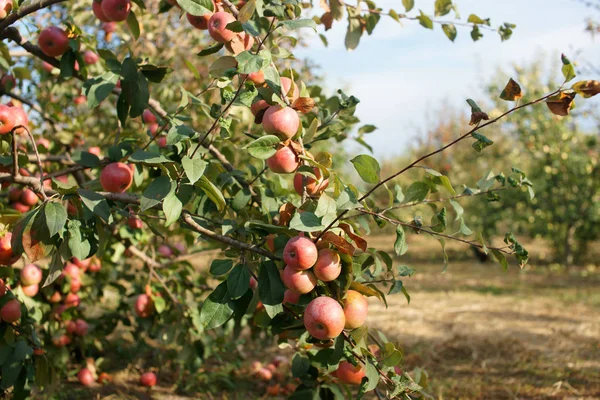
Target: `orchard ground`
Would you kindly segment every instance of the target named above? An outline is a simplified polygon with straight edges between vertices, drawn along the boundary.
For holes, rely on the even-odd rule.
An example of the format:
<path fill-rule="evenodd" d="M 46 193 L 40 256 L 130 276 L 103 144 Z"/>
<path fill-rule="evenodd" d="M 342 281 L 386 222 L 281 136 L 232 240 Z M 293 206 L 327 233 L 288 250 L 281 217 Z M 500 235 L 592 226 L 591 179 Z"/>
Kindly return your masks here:
<path fill-rule="evenodd" d="M 416 275 L 404 280 L 411 296 L 411 305 L 401 293 L 388 297 L 389 309 L 375 299 L 370 299 L 370 310 L 367 324 L 383 331 L 389 339 L 398 342 L 405 351 L 405 370 L 410 371 L 415 367 L 424 367 L 430 376 L 430 393 L 438 399 L 501 399 L 556 398 L 587 399 L 600 398 L 600 266 L 578 266 L 566 270 L 560 266 L 535 262 L 549 248 L 541 243 L 528 243 L 534 262 L 523 271 L 513 264 L 506 273 L 494 262 L 481 263 L 473 258 L 471 251 L 458 244 L 448 246 L 451 263 L 443 275 L 441 260 L 426 257 L 439 255 L 438 242 L 412 236 L 409 245 L 413 247 L 412 257 L 396 259 L 396 265 L 407 265 L 416 269 Z M 227 363 L 226 359 L 213 360 L 207 368 L 207 387 L 219 394 L 175 394 L 172 389 L 173 377 L 160 370 L 158 386 L 148 392 L 138 385 L 139 372 L 133 366 L 109 371 L 114 377 L 113 383 L 90 391 L 73 382 L 65 391 L 62 398 L 183 399 L 199 398 L 214 399 L 239 399 L 272 398 L 265 394 L 265 385 L 256 385 L 256 379 L 243 374 L 253 360 L 269 362 L 275 354 L 287 354 L 274 345 L 258 349 L 259 343 L 239 347 L 247 361 L 240 369 Z M 385 250 L 392 250 L 395 237 L 379 236 L 369 238 L 369 245 Z M 208 264 L 208 257 L 193 261 L 200 268 Z M 592 259 L 600 259 L 600 253 L 597 249 Z M 107 359 L 107 366 L 114 363 Z"/>

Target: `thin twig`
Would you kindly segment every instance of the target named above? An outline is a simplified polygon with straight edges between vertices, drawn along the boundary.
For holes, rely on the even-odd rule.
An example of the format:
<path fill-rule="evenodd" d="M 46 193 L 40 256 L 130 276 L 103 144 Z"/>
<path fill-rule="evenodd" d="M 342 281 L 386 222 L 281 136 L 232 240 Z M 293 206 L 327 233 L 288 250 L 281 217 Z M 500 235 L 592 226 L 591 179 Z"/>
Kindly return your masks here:
<path fill-rule="evenodd" d="M 13 168 L 12 175 L 13 177 L 17 177 L 21 174 L 19 172 L 18 157 L 17 136 L 14 128 L 11 132 L 12 138 Z"/>
<path fill-rule="evenodd" d="M 43 169 L 42 164 L 35 140 L 33 136 L 28 128 L 24 126 L 20 126 L 20 128 L 24 128 L 27 133 L 31 141 L 33 150 L 35 154 L 39 170 L 40 182 L 40 184 L 43 188 L 43 176 L 44 172 Z M 47 201 L 48 199 L 44 190 L 42 190 L 41 193 L 44 201 Z"/>
<path fill-rule="evenodd" d="M 402 204 L 395 206 L 389 207 L 381 212 L 386 212 L 392 210 L 411 207 L 423 204 L 433 203 L 444 202 L 461 198 L 466 197 L 474 197 L 495 192 L 508 190 L 513 188 L 511 187 L 502 187 L 500 188 L 492 189 L 471 194 L 465 193 L 455 196 L 437 199 L 429 199 L 421 201 Z"/>

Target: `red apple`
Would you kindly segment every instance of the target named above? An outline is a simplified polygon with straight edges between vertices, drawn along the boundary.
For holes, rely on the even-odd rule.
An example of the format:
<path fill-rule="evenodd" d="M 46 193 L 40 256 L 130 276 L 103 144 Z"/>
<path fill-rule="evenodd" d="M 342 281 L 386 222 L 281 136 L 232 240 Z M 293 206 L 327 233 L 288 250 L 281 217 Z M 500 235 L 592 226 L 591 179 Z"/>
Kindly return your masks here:
<path fill-rule="evenodd" d="M 102 22 L 110 22 L 110 21 L 106 16 L 102 10 L 102 0 L 93 0 L 92 4 L 92 8 L 93 12 L 97 19 L 101 21 Z"/>
<path fill-rule="evenodd" d="M 301 294 L 291 290 L 286 290 L 284 293 L 283 304 L 298 304 Z"/>
<path fill-rule="evenodd" d="M 12 265 L 17 261 L 19 257 L 13 254 L 12 247 L 11 243 L 12 233 L 8 232 L 2 237 L 0 237 L 0 265 Z"/>
<path fill-rule="evenodd" d="M 188 13 L 186 13 L 187 20 L 188 20 L 190 24 L 196 28 L 201 30 L 205 30 L 208 29 L 208 24 L 210 19 L 213 14 L 212 13 L 208 13 L 200 16 L 195 16 Z"/>
<path fill-rule="evenodd" d="M 160 136 L 156 141 L 157 143 L 160 148 L 164 148 L 167 147 L 167 137 L 163 136 Z"/>
<path fill-rule="evenodd" d="M 147 124 L 155 123 L 157 122 L 157 118 L 156 116 L 151 110 L 147 109 L 143 111 L 142 118 L 143 122 Z"/>
<path fill-rule="evenodd" d="M 314 243 L 309 239 L 303 236 L 295 236 L 288 241 L 283 252 L 283 259 L 286 265 L 297 270 L 305 270 L 311 268 L 316 262 L 318 258 L 318 252 Z"/>
<path fill-rule="evenodd" d="M 25 188 L 22 192 L 20 199 L 20 202 L 28 206 L 33 206 L 40 200 L 37 196 L 31 189 Z"/>
<path fill-rule="evenodd" d="M 87 368 L 82 368 L 77 375 L 79 382 L 84 386 L 91 386 L 95 381 L 95 379 L 92 372 Z"/>
<path fill-rule="evenodd" d="M 259 71 L 248 74 L 243 74 L 239 75 L 243 78 L 246 77 L 249 81 L 253 82 L 256 86 L 262 86 L 265 82 L 264 72 L 260 69 Z"/>
<path fill-rule="evenodd" d="M 64 276 L 68 276 L 72 279 L 79 279 L 80 277 L 81 272 L 80 268 L 76 265 L 72 263 L 68 262 L 65 266 L 62 273 Z"/>
<path fill-rule="evenodd" d="M 180 242 L 176 242 L 173 246 L 180 254 L 184 254 L 187 250 L 187 249 L 184 243 Z"/>
<path fill-rule="evenodd" d="M 272 379 L 273 375 L 272 371 L 268 369 L 263 367 L 264 368 L 260 368 L 256 373 L 256 375 L 260 380 L 267 381 L 268 381 Z"/>
<path fill-rule="evenodd" d="M 161 256 L 169 258 L 173 256 L 173 252 L 171 248 L 168 245 L 164 244 L 163 244 L 158 247 L 157 251 Z"/>
<path fill-rule="evenodd" d="M 136 217 L 130 216 L 132 217 L 129 217 L 127 222 L 129 227 L 132 229 L 140 229 L 143 227 L 143 223 L 142 220 Z"/>
<path fill-rule="evenodd" d="M 295 191 L 302 196 L 303 192 L 303 187 L 306 187 L 306 191 L 309 196 L 316 196 L 323 192 L 327 188 L 329 183 L 329 179 L 323 179 L 320 169 L 314 166 L 313 170 L 314 174 L 317 178 L 317 180 L 311 177 L 303 175 L 299 173 L 295 174 L 293 182 Z"/>
<path fill-rule="evenodd" d="M 0 104 L 0 134 L 7 134 L 11 132 L 15 125 L 16 121 L 16 117 L 14 113 L 14 109 L 6 105 Z"/>
<path fill-rule="evenodd" d="M 81 271 L 85 272 L 89 267 L 92 261 L 92 258 L 88 258 L 84 260 L 79 260 L 78 258 L 74 257 L 72 257 L 71 262 L 77 266 Z"/>
<path fill-rule="evenodd" d="M 80 299 L 78 295 L 73 293 L 70 293 L 65 296 L 64 304 L 66 308 L 74 307 L 78 307 L 80 304 Z"/>
<path fill-rule="evenodd" d="M 352 290 L 348 290 L 345 298 L 343 302 L 343 307 L 346 321 L 345 326 L 346 329 L 355 329 L 363 325 L 368 313 L 368 303 L 366 298 L 359 292 Z"/>
<path fill-rule="evenodd" d="M 102 0 L 101 7 L 103 13 L 109 21 L 121 22 L 126 20 L 131 10 L 131 4 L 130 0 Z"/>
<path fill-rule="evenodd" d="M 11 11 L 12 9 L 12 0 L 0 0 L 0 19 L 2 19 L 6 18 Z"/>
<path fill-rule="evenodd" d="M 66 322 L 65 327 L 67 333 L 71 335 L 75 334 L 76 328 L 76 323 L 74 320 L 70 320 Z"/>
<path fill-rule="evenodd" d="M 14 187 L 10 189 L 8 193 L 8 198 L 10 202 L 15 202 L 19 201 L 22 193 L 23 193 L 22 189 L 17 187 Z"/>
<path fill-rule="evenodd" d="M 85 95 L 78 95 L 80 96 L 76 96 L 73 100 L 73 103 L 76 105 L 80 105 L 85 104 L 87 100 Z"/>
<path fill-rule="evenodd" d="M 13 75 L 8 74 L 4 74 L 0 80 L 0 86 L 5 90 L 3 91 L 9 92 L 14 88 L 15 88 L 17 84 L 16 80 Z M 0 10 L 1 12 L 1 7 Z"/>
<path fill-rule="evenodd" d="M 6 292 L 7 287 L 3 279 L 0 279 L 0 297 L 4 296 Z"/>
<path fill-rule="evenodd" d="M 18 107 L 11 107 L 14 114 L 15 120 L 15 133 L 19 134 L 23 134 L 27 133 L 29 122 L 27 114 L 22 108 Z"/>
<path fill-rule="evenodd" d="M 133 179 L 133 171 L 127 164 L 120 162 L 113 162 L 115 163 L 108 164 L 102 171 L 100 175 L 100 182 L 104 190 L 115 193 L 123 193 L 131 186 Z"/>
<path fill-rule="evenodd" d="M 140 384 L 143 386 L 148 387 L 152 387 L 156 385 L 157 383 L 157 379 L 156 375 L 152 372 L 147 372 L 143 374 L 142 374 L 140 378 Z"/>
<path fill-rule="evenodd" d="M 83 59 L 85 63 L 91 65 L 96 64 L 99 60 L 100 59 L 98 55 L 94 52 L 89 50 L 83 54 Z"/>
<path fill-rule="evenodd" d="M 29 297 L 33 297 L 38 293 L 39 289 L 39 285 L 37 284 L 32 284 L 34 285 L 22 286 L 22 290 L 25 295 Z"/>
<path fill-rule="evenodd" d="M 49 302 L 54 303 L 58 303 L 62 300 L 62 296 L 60 292 L 59 291 L 55 291 L 51 297 L 49 298 Z"/>
<path fill-rule="evenodd" d="M 266 133 L 276 135 L 283 139 L 289 139 L 295 136 L 300 126 L 300 120 L 297 112 L 290 107 L 283 107 L 279 105 L 275 105 L 269 107 L 265 112 L 262 121 L 263 127 Z"/>
<path fill-rule="evenodd" d="M 42 281 L 42 271 L 37 265 L 33 264 L 28 264 L 20 271 L 20 279 L 22 286 L 26 286 L 38 284 Z"/>
<path fill-rule="evenodd" d="M 291 173 L 295 171 L 300 165 L 298 156 L 295 153 L 290 146 L 285 146 L 279 148 L 273 156 L 267 159 L 266 163 L 270 170 L 276 173 Z"/>
<path fill-rule="evenodd" d="M 4 321 L 8 323 L 12 323 L 18 320 L 21 316 L 21 305 L 19 301 L 15 299 L 11 299 L 0 309 L 0 318 Z"/>
<path fill-rule="evenodd" d="M 101 261 L 98 259 L 94 258 L 93 262 L 91 263 L 89 267 L 89 271 L 93 273 L 99 272 L 101 269 Z"/>
<path fill-rule="evenodd" d="M 100 157 L 101 151 L 100 147 L 96 146 L 93 146 L 88 148 L 88 152 L 97 156 Z"/>
<path fill-rule="evenodd" d="M 155 122 L 152 122 L 147 124 L 147 129 L 149 134 L 153 137 L 155 137 L 157 134 L 159 130 L 159 124 Z"/>
<path fill-rule="evenodd" d="M 329 297 L 321 296 L 311 301 L 306 308 L 304 315 L 304 323 L 305 327 L 310 334 L 317 339 L 322 340 L 332 339 L 338 336 L 343 331 L 345 323 L 345 318 L 343 309 L 337 301 Z"/>
<path fill-rule="evenodd" d="M 51 26 L 43 29 L 38 38 L 38 44 L 43 53 L 50 57 L 57 57 L 63 55 L 69 49 L 69 40 L 66 32 L 58 26 Z"/>
<path fill-rule="evenodd" d="M 24 213 L 30 210 L 30 207 L 19 202 L 16 202 L 12 204 L 12 206 L 13 208 L 21 213 Z"/>
<path fill-rule="evenodd" d="M 251 275 L 249 282 L 249 288 L 253 290 L 257 288 L 258 284 L 257 280 L 252 276 Z"/>
<path fill-rule="evenodd" d="M 342 361 L 339 365 L 337 370 L 332 374 L 340 381 L 345 384 L 360 385 L 363 378 L 366 376 L 364 367 L 360 364 L 356 366 L 347 361 Z"/>
<path fill-rule="evenodd" d="M 137 298 L 135 304 L 135 311 L 138 316 L 142 318 L 146 318 L 150 316 L 154 313 L 154 305 L 151 297 L 146 294 L 140 294 Z"/>
<path fill-rule="evenodd" d="M 79 292 L 82 286 L 80 279 L 72 279 L 70 283 L 70 291 L 71 293 L 75 293 Z"/>
<path fill-rule="evenodd" d="M 251 105 L 251 111 L 254 116 L 256 116 L 260 111 L 265 110 L 271 106 L 264 100 L 262 99 L 255 102 Z"/>
<path fill-rule="evenodd" d="M 105 33 L 109 34 L 114 32 L 116 29 L 116 23 L 114 22 L 106 22 L 102 24 L 102 29 L 103 29 Z M 120 81 L 117 82 L 117 87 L 120 87 Z"/>
<path fill-rule="evenodd" d="M 231 41 L 235 37 L 236 33 L 226 28 L 227 25 L 231 23 L 237 21 L 233 15 L 226 12 L 220 11 L 212 15 L 209 21 L 208 26 L 208 30 L 211 37 L 216 41 L 221 43 L 225 43 Z"/>
<path fill-rule="evenodd" d="M 52 338 L 53 345 L 56 347 L 60 348 L 65 346 L 71 343 L 71 339 L 67 336 L 63 334 L 63 335 Z"/>
<path fill-rule="evenodd" d="M 307 270 L 302 270 L 304 271 L 294 269 L 289 266 L 286 266 L 283 271 L 281 278 L 284 284 L 288 289 L 297 293 L 302 294 L 310 293 L 316 286 L 317 282 L 316 278 L 312 272 Z"/>
<path fill-rule="evenodd" d="M 77 319 L 75 322 L 75 327 L 74 334 L 78 336 L 86 336 L 89 330 L 89 326 L 85 320 L 81 319 Z"/>
<path fill-rule="evenodd" d="M 317 278 L 324 282 L 329 282 L 335 280 L 339 276 L 341 272 L 340 257 L 338 253 L 330 249 L 321 249 L 318 253 L 318 258 L 314 266 L 313 271 Z"/>

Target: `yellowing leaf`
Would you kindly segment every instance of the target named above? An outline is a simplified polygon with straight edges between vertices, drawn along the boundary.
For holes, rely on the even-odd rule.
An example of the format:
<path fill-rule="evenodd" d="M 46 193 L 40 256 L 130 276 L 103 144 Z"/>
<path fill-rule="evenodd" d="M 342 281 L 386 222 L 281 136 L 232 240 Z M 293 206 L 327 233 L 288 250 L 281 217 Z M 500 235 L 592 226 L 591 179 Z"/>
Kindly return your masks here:
<path fill-rule="evenodd" d="M 561 93 L 551 97 L 546 101 L 548 107 L 553 114 L 560 116 L 565 116 L 569 115 L 570 111 L 574 105 L 573 101 L 577 93 L 569 93 L 561 92 Z"/>
<path fill-rule="evenodd" d="M 595 80 L 587 80 L 585 81 L 579 81 L 572 85 L 572 89 L 578 94 L 585 98 L 589 98 L 594 96 L 600 93 L 600 82 Z"/>
<path fill-rule="evenodd" d="M 521 88 L 519 84 L 511 78 L 510 78 L 507 84 L 501 94 L 500 93 L 500 98 L 507 101 L 515 101 L 519 99 L 523 96 Z"/>

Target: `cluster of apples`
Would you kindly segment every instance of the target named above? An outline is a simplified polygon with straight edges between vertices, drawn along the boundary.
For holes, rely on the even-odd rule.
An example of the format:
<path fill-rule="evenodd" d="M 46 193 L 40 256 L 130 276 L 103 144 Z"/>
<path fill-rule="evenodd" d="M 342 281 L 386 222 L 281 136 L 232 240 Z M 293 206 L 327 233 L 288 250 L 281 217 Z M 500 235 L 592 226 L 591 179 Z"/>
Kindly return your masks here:
<path fill-rule="evenodd" d="M 265 391 L 267 395 L 272 396 L 291 395 L 296 389 L 298 385 L 298 382 L 284 382 L 290 378 L 288 378 L 289 374 L 289 360 L 284 356 L 279 355 L 274 357 L 272 361 L 266 364 L 259 361 L 252 362 L 250 369 L 250 373 L 259 380 L 267 384 Z"/>
<path fill-rule="evenodd" d="M 77 375 L 77 378 L 81 385 L 86 386 L 92 386 L 96 382 L 101 384 L 106 383 L 112 381 L 112 377 L 107 373 L 103 372 L 97 375 L 93 360 L 89 359 L 88 358 L 86 367 L 81 368 Z M 154 387 L 157 383 L 157 377 L 155 373 L 151 372 L 146 372 L 141 375 L 139 381 L 141 386 L 148 387 Z"/>

